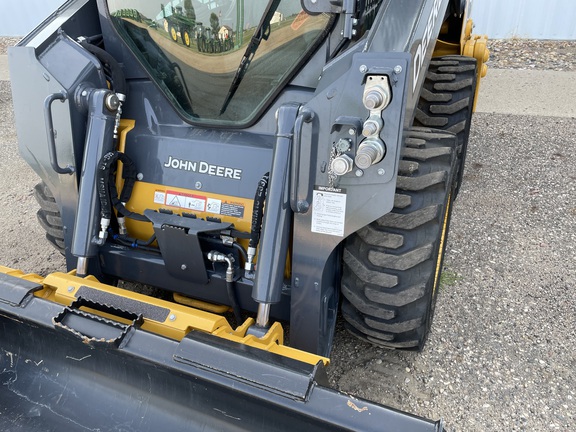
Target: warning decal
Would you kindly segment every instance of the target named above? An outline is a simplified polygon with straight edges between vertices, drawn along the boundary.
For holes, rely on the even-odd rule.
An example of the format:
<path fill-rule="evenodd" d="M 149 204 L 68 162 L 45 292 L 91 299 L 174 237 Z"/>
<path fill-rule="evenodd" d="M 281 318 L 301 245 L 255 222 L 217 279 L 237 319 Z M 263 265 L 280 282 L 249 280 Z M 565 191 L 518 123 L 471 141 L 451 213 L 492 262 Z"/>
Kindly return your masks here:
<path fill-rule="evenodd" d="M 159 204 L 165 204 L 166 194 L 164 191 L 155 191 L 154 198 L 154 203 Z"/>
<path fill-rule="evenodd" d="M 165 192 L 159 191 L 155 191 L 154 198 L 154 202 L 158 204 L 164 204 L 172 207 L 176 207 L 199 212 L 205 212 L 224 216 L 228 216 L 243 219 L 245 207 L 243 202 L 229 201 L 198 195 L 169 190 Z"/>
<path fill-rule="evenodd" d="M 185 208 L 185 209 L 203 212 L 206 208 L 206 197 L 197 195 L 181 193 L 182 192 L 167 191 L 165 204 L 169 206 L 176 207 Z"/>
<path fill-rule="evenodd" d="M 344 233 L 346 206 L 346 193 L 345 189 L 333 188 L 322 186 L 316 186 L 313 192 L 312 214 L 311 231 L 316 233 L 325 234 L 343 237 Z"/>
<path fill-rule="evenodd" d="M 221 200 L 210 198 L 208 198 L 207 203 L 207 207 L 206 211 L 210 213 L 220 214 L 220 213 L 222 202 Z"/>

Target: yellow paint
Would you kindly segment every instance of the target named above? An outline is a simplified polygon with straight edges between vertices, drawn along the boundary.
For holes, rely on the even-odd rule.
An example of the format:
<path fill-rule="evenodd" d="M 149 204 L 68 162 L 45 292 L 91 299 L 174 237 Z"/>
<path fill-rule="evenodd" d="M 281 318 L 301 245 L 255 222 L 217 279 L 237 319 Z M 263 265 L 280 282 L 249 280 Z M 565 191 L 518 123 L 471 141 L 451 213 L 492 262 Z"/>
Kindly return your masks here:
<path fill-rule="evenodd" d="M 489 59 L 490 53 L 487 47 L 488 37 L 485 35 L 481 36 L 472 34 L 474 25 L 472 20 L 469 19 L 468 12 L 470 9 L 470 1 L 469 1 L 462 19 L 462 25 L 459 43 L 453 41 L 449 42 L 441 39 L 443 35 L 448 33 L 447 23 L 444 23 L 434 49 L 433 57 L 452 55 L 461 55 L 477 59 L 477 82 L 474 100 L 473 111 L 475 111 L 480 87 L 481 79 L 486 76 L 488 68 L 486 63 Z"/>
<path fill-rule="evenodd" d="M 432 296 L 434 297 L 439 284 L 439 279 L 441 272 L 441 268 L 442 260 L 444 253 L 444 246 L 447 233 L 448 224 L 450 212 L 452 201 L 451 193 L 450 193 L 447 200 L 446 208 L 443 222 L 442 231 L 440 239 L 439 250 L 436 266 L 433 288 Z"/>
<path fill-rule="evenodd" d="M 246 334 L 248 329 L 255 321 L 249 317 L 239 328 L 233 329 L 225 318 L 216 314 L 163 300 L 97 282 L 94 277 L 80 278 L 71 273 L 53 273 L 44 278 L 34 274 L 28 274 L 6 267 L 0 266 L 0 272 L 37 283 L 44 287 L 33 294 L 38 297 L 67 306 L 77 299 L 76 294 L 81 287 L 85 286 L 103 292 L 161 307 L 169 310 L 167 318 L 162 323 L 145 317 L 142 329 L 171 339 L 179 341 L 191 331 L 199 331 L 211 334 L 218 337 L 314 365 L 323 362 L 325 366 L 329 364 L 328 358 L 295 349 L 284 345 L 284 333 L 280 323 L 274 323 L 263 337 L 259 338 L 253 335 Z M 115 316 L 91 309 L 90 312 L 118 321 L 123 321 Z"/>
<path fill-rule="evenodd" d="M 137 181 L 134 186 L 131 198 L 126 204 L 126 208 L 130 211 L 141 214 L 147 209 L 159 210 L 161 208 L 171 210 L 176 214 L 184 212 L 196 214 L 198 218 L 215 217 L 225 222 L 233 223 L 236 230 L 247 232 L 251 232 L 251 222 L 254 200 L 230 196 L 204 192 L 200 190 L 193 190 L 149 183 L 142 181 Z M 192 195 L 221 200 L 223 202 L 232 202 L 244 207 L 243 217 L 239 218 L 207 212 L 190 211 L 183 208 L 153 202 L 156 191 L 165 193 L 171 191 L 184 195 Z M 126 223 L 127 230 L 130 237 L 142 240 L 148 240 L 153 234 L 153 228 L 151 223 L 132 220 L 127 218 Z M 119 132 L 118 151 L 125 152 L 127 134 L 135 127 L 135 121 L 122 119 L 119 126 Z M 121 192 L 124 182 L 122 175 L 122 163 L 118 162 L 116 181 L 116 189 Z M 285 268 L 285 277 L 289 279 L 291 275 L 290 247 Z M 248 240 L 238 240 L 243 247 L 248 248 Z"/>
<path fill-rule="evenodd" d="M 231 310 L 231 308 L 225 305 L 219 305 L 191 298 L 178 293 L 173 293 L 173 297 L 175 302 L 182 304 L 195 308 L 218 314 L 223 314 Z"/>
<path fill-rule="evenodd" d="M 451 55 L 456 55 L 460 54 L 460 44 L 448 42 L 438 39 L 434 48 L 433 57 L 437 57 Z"/>
<path fill-rule="evenodd" d="M 126 204 L 126 208 L 130 211 L 142 214 L 147 209 L 151 209 L 155 210 L 164 209 L 171 210 L 175 214 L 192 213 L 201 218 L 213 217 L 221 219 L 224 222 L 229 222 L 234 224 L 235 229 L 246 232 L 250 232 L 251 219 L 253 206 L 253 200 L 249 199 L 229 196 L 206 192 L 199 190 L 192 190 L 169 186 L 159 185 L 142 181 L 137 181 L 134 186 L 131 198 Z M 168 191 L 179 195 L 200 197 L 206 200 L 209 198 L 220 200 L 223 202 L 233 203 L 244 207 L 244 213 L 242 218 L 201 211 L 188 210 L 184 208 L 176 206 L 172 206 L 167 203 L 155 203 L 154 198 L 156 193 L 163 193 L 167 195 Z M 136 238 L 143 240 L 148 239 L 153 233 L 153 228 L 151 223 L 147 222 L 138 222 L 127 218 L 126 223 L 130 236 Z"/>
<path fill-rule="evenodd" d="M 487 62 L 490 56 L 490 53 L 487 47 L 487 43 L 488 39 L 486 35 L 481 36 L 477 35 L 472 35 L 465 43 L 463 48 L 462 55 L 475 58 L 477 61 L 477 84 L 475 93 L 473 110 L 475 111 L 478 98 L 478 94 L 480 87 L 481 78 L 486 76 L 488 69 Z"/>

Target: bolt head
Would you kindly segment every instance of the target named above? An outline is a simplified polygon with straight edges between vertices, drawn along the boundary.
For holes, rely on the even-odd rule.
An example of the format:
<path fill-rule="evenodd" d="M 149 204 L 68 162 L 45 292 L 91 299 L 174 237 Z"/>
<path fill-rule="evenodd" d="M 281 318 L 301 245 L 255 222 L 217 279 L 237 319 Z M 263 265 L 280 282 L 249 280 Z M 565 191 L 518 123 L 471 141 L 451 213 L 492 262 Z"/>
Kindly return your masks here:
<path fill-rule="evenodd" d="M 171 321 L 175 321 L 176 319 L 176 318 L 175 314 L 170 314 L 169 319 Z"/>
<path fill-rule="evenodd" d="M 378 174 L 378 175 L 382 176 L 385 175 L 386 171 L 383 169 L 381 168 L 377 170 Z"/>
<path fill-rule="evenodd" d="M 181 266 L 181 270 L 186 270 L 187 268 L 186 264 L 182 264 Z"/>
<path fill-rule="evenodd" d="M 67 289 L 69 293 L 70 292 L 74 291 L 75 288 L 73 286 L 69 286 Z"/>
<path fill-rule="evenodd" d="M 143 173 L 138 173 L 137 176 L 136 176 L 139 181 L 143 181 L 142 180 L 144 177 Z"/>
<path fill-rule="evenodd" d="M 200 181 L 196 181 L 198 182 L 195 182 L 195 188 L 197 189 L 201 189 L 202 187 L 202 183 Z"/>
<path fill-rule="evenodd" d="M 298 212 L 302 213 L 306 213 L 309 209 L 310 205 L 307 200 L 298 200 L 297 204 L 297 208 Z"/>
<path fill-rule="evenodd" d="M 117 111 L 120 105 L 120 102 L 117 95 L 113 93 L 111 93 L 106 96 L 105 102 L 106 106 L 110 111 Z"/>
<path fill-rule="evenodd" d="M 358 168 L 355 172 L 355 175 L 358 177 L 362 177 L 364 173 L 363 170 L 359 169 Z"/>
<path fill-rule="evenodd" d="M 354 136 L 356 134 L 356 130 L 354 128 L 350 128 L 348 131 L 348 134 L 352 136 Z"/>
<path fill-rule="evenodd" d="M 398 65 L 396 65 L 393 70 L 396 75 L 397 73 L 397 75 L 401 73 L 402 73 L 403 69 L 402 66 Z"/>
<path fill-rule="evenodd" d="M 362 65 L 359 67 L 359 71 L 362 73 L 366 73 L 368 69 L 366 65 Z"/>

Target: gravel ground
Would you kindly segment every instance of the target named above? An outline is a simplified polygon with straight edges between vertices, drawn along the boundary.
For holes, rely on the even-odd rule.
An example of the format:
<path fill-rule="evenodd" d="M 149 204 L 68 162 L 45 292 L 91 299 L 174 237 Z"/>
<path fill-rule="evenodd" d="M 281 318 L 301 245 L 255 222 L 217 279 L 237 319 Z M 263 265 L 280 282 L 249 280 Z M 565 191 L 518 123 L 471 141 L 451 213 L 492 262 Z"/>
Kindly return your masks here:
<path fill-rule="evenodd" d="M 443 417 L 453 431 L 501 430 L 506 431 L 576 431 L 576 318 L 576 158 L 569 149 L 576 147 L 576 120 L 488 114 L 477 114 L 474 121 L 464 182 L 454 210 L 444 272 L 451 276 L 441 289 L 431 336 L 425 351 L 419 354 L 387 351 L 367 346 L 343 332 L 338 332 L 332 384 L 340 389 L 408 411 L 433 418 Z"/>
<path fill-rule="evenodd" d="M 513 39 L 506 39 L 504 40 L 489 40 L 488 46 L 491 52 L 491 56 L 488 66 L 493 68 L 502 69 L 551 70 L 564 71 L 576 71 L 576 41 L 564 41 Z"/>
<path fill-rule="evenodd" d="M 576 147 L 576 119 L 488 114 L 476 114 L 472 128 L 467 166 L 461 192 L 455 205 L 445 264 L 445 282 L 442 286 L 430 340 L 422 353 L 390 351 L 370 346 L 348 335 L 339 322 L 330 372 L 331 383 L 336 388 L 425 417 L 444 418 L 451 431 L 501 430 L 506 431 L 576 431 L 576 266 L 576 158 L 572 149 Z M 0 187 L 0 227 L 0 263 L 43 274 L 64 268 L 64 261 L 46 242 L 35 218 L 36 204 L 31 193 L 37 177 L 18 156 L 8 82 L 0 82 L 0 144 L 3 150 L 0 166 L 3 177 Z M 494 41 L 492 67 L 537 69 L 544 67 L 574 70 L 574 57 L 555 55 L 558 63 L 533 61 L 537 55 L 529 52 L 520 60 L 516 41 L 506 42 Z M 553 52 L 574 50 L 574 43 L 569 43 Z M 534 42 L 535 46 L 546 46 L 547 42 Z M 551 57 L 551 49 L 541 52 Z"/>
<path fill-rule="evenodd" d="M 18 41 L 22 38 L 16 37 L 0 37 L 0 55 L 4 55 L 7 54 L 7 48 L 14 45 L 18 43 Z"/>

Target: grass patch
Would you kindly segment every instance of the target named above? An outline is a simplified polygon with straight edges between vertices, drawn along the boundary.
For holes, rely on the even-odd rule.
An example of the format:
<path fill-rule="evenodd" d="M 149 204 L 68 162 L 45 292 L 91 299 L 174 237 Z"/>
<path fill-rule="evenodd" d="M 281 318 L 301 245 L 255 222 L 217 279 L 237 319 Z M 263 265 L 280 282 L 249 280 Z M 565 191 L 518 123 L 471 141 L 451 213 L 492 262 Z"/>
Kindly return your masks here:
<path fill-rule="evenodd" d="M 462 277 L 455 272 L 448 269 L 444 269 L 441 274 L 440 277 L 440 288 L 452 286 L 456 285 L 461 279 L 462 281 Z"/>

